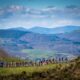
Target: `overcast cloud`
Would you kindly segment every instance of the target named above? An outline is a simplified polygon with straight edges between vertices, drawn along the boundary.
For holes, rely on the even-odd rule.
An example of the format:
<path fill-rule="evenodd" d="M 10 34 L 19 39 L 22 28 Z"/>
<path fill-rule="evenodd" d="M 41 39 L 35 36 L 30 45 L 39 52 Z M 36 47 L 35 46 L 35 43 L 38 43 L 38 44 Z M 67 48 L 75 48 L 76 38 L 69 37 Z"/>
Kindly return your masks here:
<path fill-rule="evenodd" d="M 26 7 L 18 5 L 10 5 L 12 6 L 2 7 L 0 9 L 0 28 L 16 27 L 24 27 L 28 28 L 36 26 L 48 27 L 52 27 L 50 28 L 59 26 L 72 25 L 80 25 L 80 7 L 73 5 L 67 6 L 63 8 L 61 8 L 54 6 L 49 6 L 45 8 L 40 9 L 30 8 L 26 6 Z"/>

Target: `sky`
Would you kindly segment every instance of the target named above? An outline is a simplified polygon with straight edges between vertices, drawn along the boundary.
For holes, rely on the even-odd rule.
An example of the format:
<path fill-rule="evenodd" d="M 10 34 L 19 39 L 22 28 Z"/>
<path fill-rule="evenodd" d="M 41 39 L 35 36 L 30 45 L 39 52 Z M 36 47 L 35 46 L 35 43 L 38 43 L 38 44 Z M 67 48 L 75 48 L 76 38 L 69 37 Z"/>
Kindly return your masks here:
<path fill-rule="evenodd" d="M 20 27 L 29 28 L 38 26 L 43 27 L 52 28 L 64 26 L 69 25 L 75 25 L 80 26 L 80 0 L 0 0 L 0 28 L 7 28 Z"/>

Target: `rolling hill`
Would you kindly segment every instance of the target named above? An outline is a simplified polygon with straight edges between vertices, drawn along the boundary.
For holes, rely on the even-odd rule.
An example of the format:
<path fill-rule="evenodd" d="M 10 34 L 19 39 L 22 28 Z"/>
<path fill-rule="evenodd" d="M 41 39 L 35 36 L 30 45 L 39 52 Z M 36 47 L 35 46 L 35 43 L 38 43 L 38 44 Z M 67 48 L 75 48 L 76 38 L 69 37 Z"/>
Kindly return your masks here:
<path fill-rule="evenodd" d="M 44 51 L 51 51 L 50 56 L 54 56 L 55 53 L 58 56 L 65 54 L 68 54 L 69 57 L 70 55 L 75 56 L 80 55 L 80 39 L 79 34 L 80 36 L 80 31 L 78 30 L 77 32 L 77 30 L 62 34 L 63 33 L 59 34 L 41 34 L 28 31 L 21 30 L 15 29 L 17 30 L 10 29 L 6 29 L 4 30 L 0 30 L 0 47 L 8 51 L 9 55 L 15 56 L 23 58 L 27 58 L 31 54 L 35 56 L 37 55 L 35 53 L 38 49 L 41 53 L 38 53 L 39 56 L 42 52 L 43 52 L 44 55 Z M 33 52 L 28 52 L 28 49 L 32 51 Z M 26 50 L 26 52 L 23 52 L 21 51 Z M 34 51 L 35 49 L 36 51 Z M 34 57 L 36 58 L 38 57 Z"/>
<path fill-rule="evenodd" d="M 68 63 L 57 63 L 40 66 L 36 66 L 24 67 L 17 67 L 13 68 L 15 67 L 9 68 L 0 68 L 0 79 L 3 80 L 80 80 L 80 57 L 76 58 L 75 60 L 67 62 Z"/>
<path fill-rule="evenodd" d="M 78 30 L 76 30 L 68 33 L 60 34 L 57 36 L 59 37 L 67 39 L 72 41 L 77 42 L 79 43 L 80 41 L 80 29 Z"/>

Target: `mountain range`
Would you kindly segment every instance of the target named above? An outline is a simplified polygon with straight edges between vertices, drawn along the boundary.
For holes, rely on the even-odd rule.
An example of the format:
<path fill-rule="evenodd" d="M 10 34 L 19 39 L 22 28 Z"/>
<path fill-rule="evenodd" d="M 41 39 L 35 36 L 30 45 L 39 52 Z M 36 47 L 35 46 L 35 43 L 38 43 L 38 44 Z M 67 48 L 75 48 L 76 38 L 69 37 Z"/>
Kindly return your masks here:
<path fill-rule="evenodd" d="M 34 27 L 29 29 L 29 31 L 36 33 L 45 34 L 52 34 L 65 33 L 70 32 L 75 30 L 79 30 L 80 28 L 80 26 L 73 26 L 69 25 L 71 26 L 65 26 L 53 28 L 49 28 L 39 27 Z"/>
<path fill-rule="evenodd" d="M 38 58 L 36 57 L 40 58 L 37 56 L 43 57 L 48 56 L 46 57 L 52 57 L 56 56 L 57 57 L 62 56 L 66 56 L 70 57 L 71 56 L 75 56 L 80 55 L 80 29 L 79 29 L 80 27 L 78 26 L 70 26 L 72 27 L 67 26 L 67 27 L 56 28 L 56 31 L 55 29 L 54 27 L 55 32 L 56 32 L 54 35 L 54 30 L 53 32 L 53 34 L 48 31 L 46 33 L 40 32 L 42 31 L 39 29 L 43 29 L 44 31 L 44 32 L 46 31 L 45 27 L 44 29 L 40 27 L 34 27 L 34 29 L 33 28 L 29 29 L 24 29 L 20 27 L 19 28 L 15 28 L 5 29 L 6 30 L 2 29 L 0 31 L 0 47 L 7 51 L 9 54 L 10 55 L 19 57 L 27 59 L 25 58 L 32 58 L 34 56 L 35 56 L 34 58 Z M 34 31 L 35 28 L 38 32 L 34 32 Z M 57 32 L 59 29 L 60 31 L 61 32 Z M 54 29 L 49 29 L 52 30 Z M 48 30 L 48 28 L 46 29 Z M 32 29 L 33 31 L 31 31 Z M 37 30 L 38 29 L 40 30 Z M 49 55 L 50 53 L 50 56 Z"/>

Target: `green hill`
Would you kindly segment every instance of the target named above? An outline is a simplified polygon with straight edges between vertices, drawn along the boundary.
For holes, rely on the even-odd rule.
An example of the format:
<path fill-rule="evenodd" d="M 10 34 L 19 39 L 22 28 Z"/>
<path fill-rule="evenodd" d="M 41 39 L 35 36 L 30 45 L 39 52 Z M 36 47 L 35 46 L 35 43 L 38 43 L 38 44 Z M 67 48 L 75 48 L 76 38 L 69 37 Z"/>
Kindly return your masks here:
<path fill-rule="evenodd" d="M 28 67 L 24 67 L 10 68 L 0 68 L 0 79 L 3 80 L 80 80 L 80 57 L 77 58 L 77 59 L 70 61 L 66 63 L 58 63 L 52 64 L 41 66 L 36 66 Z"/>

